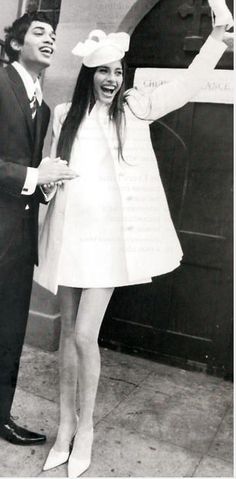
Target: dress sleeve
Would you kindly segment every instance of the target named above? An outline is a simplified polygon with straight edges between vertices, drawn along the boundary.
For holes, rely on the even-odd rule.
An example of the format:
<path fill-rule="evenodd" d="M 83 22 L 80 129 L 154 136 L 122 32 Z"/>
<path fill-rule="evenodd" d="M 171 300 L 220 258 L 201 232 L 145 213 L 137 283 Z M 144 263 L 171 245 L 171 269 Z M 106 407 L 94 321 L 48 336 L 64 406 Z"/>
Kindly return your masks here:
<path fill-rule="evenodd" d="M 70 103 L 64 103 L 56 106 L 54 110 L 53 122 L 52 131 L 52 137 L 51 144 L 50 155 L 52 158 L 56 158 L 57 146 L 60 134 L 61 128 L 65 119 L 67 113 L 70 107 Z"/>
<path fill-rule="evenodd" d="M 145 120 L 153 121 L 183 106 L 195 96 L 207 79 L 208 73 L 212 71 L 227 48 L 226 43 L 216 40 L 210 35 L 188 68 L 184 73 L 178 76 L 173 80 L 156 88 L 149 94 L 141 90 L 132 89 L 127 92 L 125 99 L 130 109 L 134 115 Z"/>

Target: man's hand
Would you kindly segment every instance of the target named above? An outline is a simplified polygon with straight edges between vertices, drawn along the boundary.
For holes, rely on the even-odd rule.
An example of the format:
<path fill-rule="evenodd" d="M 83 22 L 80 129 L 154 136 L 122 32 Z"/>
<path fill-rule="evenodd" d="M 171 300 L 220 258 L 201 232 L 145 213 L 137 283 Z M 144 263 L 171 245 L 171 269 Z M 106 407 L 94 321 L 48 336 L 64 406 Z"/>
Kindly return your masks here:
<path fill-rule="evenodd" d="M 79 176 L 78 174 L 67 166 L 67 162 L 64 161 L 59 158 L 53 159 L 47 157 L 43 159 L 38 168 L 38 179 L 37 184 L 40 185 L 48 184 L 73 179 Z"/>

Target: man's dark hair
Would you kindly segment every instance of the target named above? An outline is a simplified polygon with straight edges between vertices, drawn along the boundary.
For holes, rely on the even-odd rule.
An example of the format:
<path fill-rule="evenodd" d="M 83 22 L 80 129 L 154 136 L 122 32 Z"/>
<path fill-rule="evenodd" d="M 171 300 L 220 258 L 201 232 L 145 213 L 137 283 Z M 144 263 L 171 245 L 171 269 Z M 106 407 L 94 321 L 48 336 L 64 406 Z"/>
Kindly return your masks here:
<path fill-rule="evenodd" d="M 50 24 L 54 30 L 52 22 L 49 17 L 48 17 L 42 12 L 33 12 L 31 13 L 26 13 L 22 16 L 14 21 L 12 25 L 4 29 L 5 33 L 5 51 L 9 58 L 10 62 L 18 60 L 19 52 L 13 49 L 11 45 L 11 40 L 15 40 L 21 45 L 23 45 L 25 36 L 30 26 L 33 21 L 38 21 Z"/>

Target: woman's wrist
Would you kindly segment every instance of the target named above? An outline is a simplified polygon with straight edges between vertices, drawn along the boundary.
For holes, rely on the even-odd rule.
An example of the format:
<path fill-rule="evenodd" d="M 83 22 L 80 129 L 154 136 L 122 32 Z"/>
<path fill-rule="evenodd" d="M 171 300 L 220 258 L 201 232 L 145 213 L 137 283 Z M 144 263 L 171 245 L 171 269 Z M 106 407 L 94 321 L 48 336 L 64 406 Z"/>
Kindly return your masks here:
<path fill-rule="evenodd" d="M 223 41 L 225 32 L 226 30 L 226 26 L 215 26 L 212 31 L 211 34 L 212 38 L 213 38 L 218 41 Z"/>

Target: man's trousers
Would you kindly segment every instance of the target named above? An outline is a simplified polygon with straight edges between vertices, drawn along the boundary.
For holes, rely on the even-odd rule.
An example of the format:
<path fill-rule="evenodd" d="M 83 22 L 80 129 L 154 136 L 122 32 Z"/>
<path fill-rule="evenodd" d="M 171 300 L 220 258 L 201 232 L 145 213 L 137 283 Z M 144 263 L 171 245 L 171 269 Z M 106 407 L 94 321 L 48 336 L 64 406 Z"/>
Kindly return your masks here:
<path fill-rule="evenodd" d="M 17 228 L 14 235 L 10 238 L 9 244 L 6 244 L 4 251 L 0 251 L 0 423 L 6 422 L 9 418 L 15 391 L 21 354 L 25 335 L 31 294 L 34 263 L 33 238 L 33 220 L 30 210 L 26 210 L 25 215 L 17 224 Z"/>

